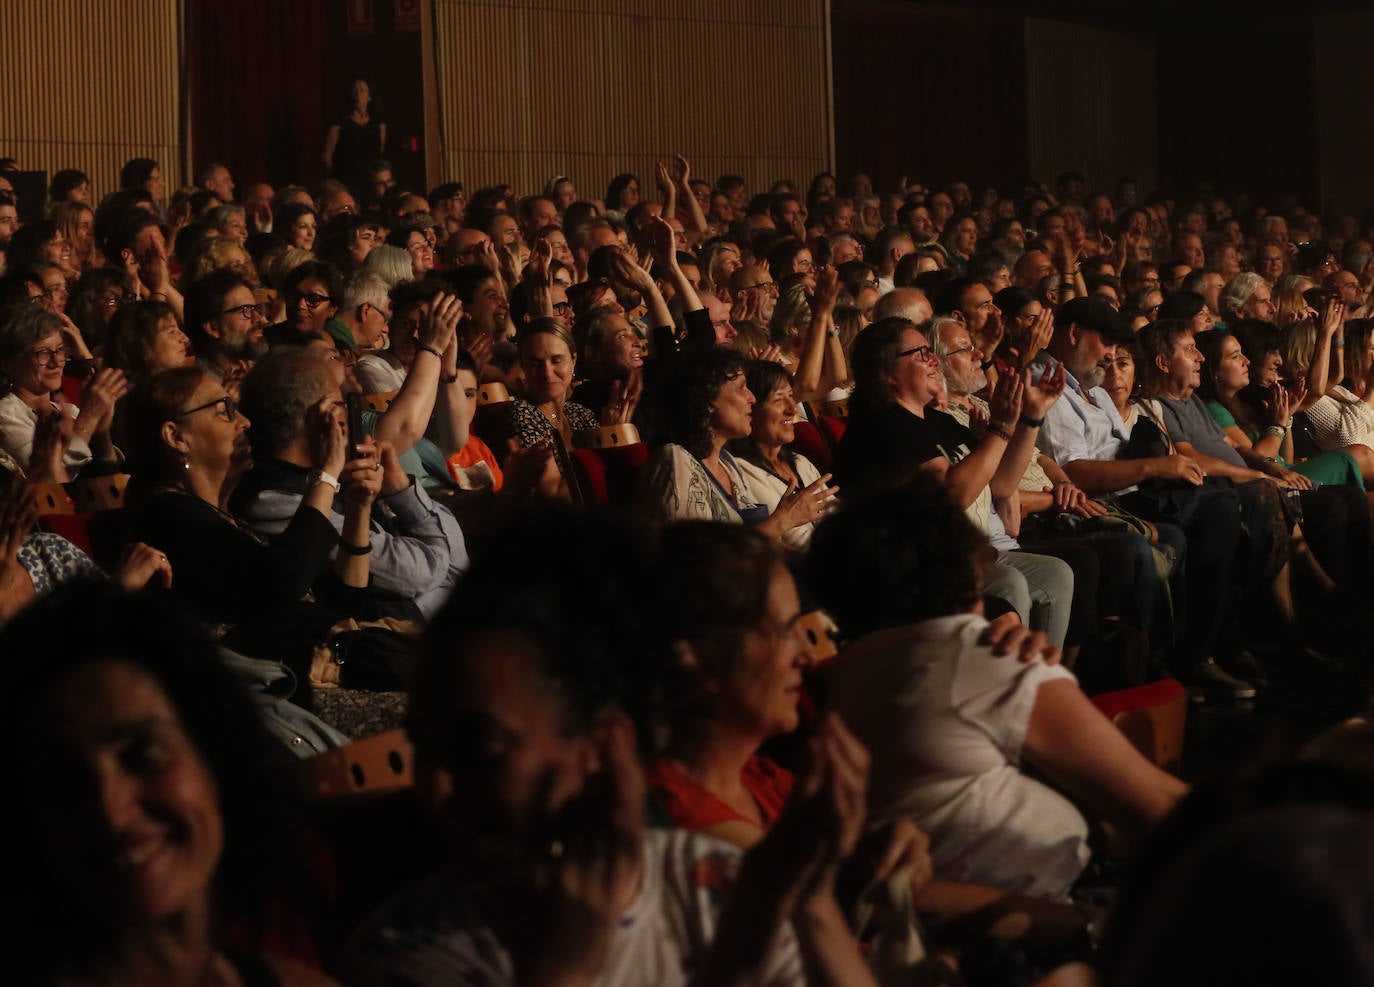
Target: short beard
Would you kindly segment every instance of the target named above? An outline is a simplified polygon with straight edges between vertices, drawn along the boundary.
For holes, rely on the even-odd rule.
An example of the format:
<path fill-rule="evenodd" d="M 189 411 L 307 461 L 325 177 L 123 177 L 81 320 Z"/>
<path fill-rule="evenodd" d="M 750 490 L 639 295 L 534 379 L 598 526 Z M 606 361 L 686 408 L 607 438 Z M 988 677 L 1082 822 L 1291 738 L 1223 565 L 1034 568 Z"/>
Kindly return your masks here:
<path fill-rule="evenodd" d="M 1106 372 L 1105 368 L 1094 364 L 1089 368 L 1080 372 L 1075 371 L 1074 376 L 1084 390 L 1090 390 L 1103 384 Z"/>
<path fill-rule="evenodd" d="M 948 366 L 942 367 L 948 393 L 961 396 L 979 393 L 988 386 L 987 374 L 980 368 L 974 368 L 968 375 L 960 375 Z"/>

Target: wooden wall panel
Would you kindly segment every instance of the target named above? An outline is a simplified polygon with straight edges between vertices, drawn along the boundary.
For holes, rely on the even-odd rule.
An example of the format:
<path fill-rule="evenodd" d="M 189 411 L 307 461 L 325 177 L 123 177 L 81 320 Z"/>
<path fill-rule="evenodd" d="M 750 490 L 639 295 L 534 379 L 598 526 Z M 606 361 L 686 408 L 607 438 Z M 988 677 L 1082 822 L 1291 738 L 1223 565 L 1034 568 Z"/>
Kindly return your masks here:
<path fill-rule="evenodd" d="M 1030 167 L 1035 178 L 1052 187 L 1058 174 L 1068 169 L 1084 172 L 1090 189 L 1110 191 L 1119 177 L 1130 175 L 1145 193 L 1156 184 L 1158 148 L 1155 73 L 1155 41 L 1149 36 L 1122 33 L 1093 26 L 1029 17 L 1025 24 L 1027 78 L 1026 83 Z"/>
<path fill-rule="evenodd" d="M 957 178 L 1014 190 L 1026 177 L 1026 109 L 1023 96 L 1025 64 L 1022 19 L 1009 13 L 937 3 L 889 2 L 882 0 L 835 0 L 833 18 L 833 37 L 837 163 L 844 178 L 859 170 L 869 174 L 880 191 L 894 190 L 901 175 L 915 178 L 931 187 Z"/>
<path fill-rule="evenodd" d="M 683 0 L 670 8 L 655 9 L 642 0 L 435 0 L 436 64 L 444 178 L 464 181 L 469 189 L 505 181 L 524 194 L 540 189 L 553 174 L 569 174 L 583 196 L 601 198 L 611 176 L 626 170 L 639 175 L 643 192 L 653 188 L 653 163 L 683 152 L 696 173 L 708 179 L 726 171 L 742 173 L 753 189 L 765 189 L 775 178 L 788 177 L 802 183 L 829 166 L 831 115 L 826 43 L 828 0 L 792 0 L 727 7 L 705 0 Z"/>
<path fill-rule="evenodd" d="M 0 4 L 0 38 L 5 46 L 0 71 L 0 155 L 16 157 L 23 169 L 43 169 L 50 173 L 72 166 L 89 174 L 96 199 L 116 189 L 119 169 L 132 157 L 150 157 L 161 161 L 169 186 L 180 167 L 179 102 L 180 0 L 141 0 L 137 5 L 120 0 L 66 0 L 58 5 L 45 0 L 3 0 Z"/>

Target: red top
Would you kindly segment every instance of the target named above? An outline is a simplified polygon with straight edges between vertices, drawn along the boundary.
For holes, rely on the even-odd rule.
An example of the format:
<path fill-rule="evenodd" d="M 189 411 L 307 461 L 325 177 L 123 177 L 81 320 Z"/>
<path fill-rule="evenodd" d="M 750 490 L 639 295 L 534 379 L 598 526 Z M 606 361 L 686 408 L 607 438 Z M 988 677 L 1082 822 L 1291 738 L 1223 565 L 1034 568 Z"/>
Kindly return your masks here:
<path fill-rule="evenodd" d="M 649 770 L 648 783 L 655 798 L 674 826 L 691 831 L 702 830 L 722 822 L 733 821 L 752 822 L 689 777 L 673 763 L 665 759 L 657 759 Z M 750 758 L 742 770 L 741 780 L 761 811 L 764 829 L 770 828 L 778 817 L 791 793 L 794 779 L 791 773 L 768 759 L 755 756 Z"/>

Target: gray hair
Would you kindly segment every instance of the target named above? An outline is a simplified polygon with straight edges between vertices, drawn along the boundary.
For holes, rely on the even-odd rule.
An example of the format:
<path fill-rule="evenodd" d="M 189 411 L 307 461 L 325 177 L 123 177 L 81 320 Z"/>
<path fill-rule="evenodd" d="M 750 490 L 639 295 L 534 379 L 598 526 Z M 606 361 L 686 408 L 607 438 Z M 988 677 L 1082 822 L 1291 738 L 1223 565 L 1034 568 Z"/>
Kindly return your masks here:
<path fill-rule="evenodd" d="M 365 270 L 379 277 L 390 289 L 405 281 L 414 280 L 414 268 L 409 252 L 402 248 L 383 244 L 375 247 L 368 254 L 364 266 Z"/>
<path fill-rule="evenodd" d="M 370 304 L 375 308 L 385 310 L 390 289 L 388 283 L 375 272 L 363 269 L 350 276 L 345 283 L 340 309 L 342 311 L 354 311 L 364 303 Z"/>
<path fill-rule="evenodd" d="M 1258 288 L 1266 282 L 1259 274 L 1252 272 L 1243 272 L 1234 276 L 1223 286 L 1218 302 L 1222 310 L 1222 315 L 1240 313 Z"/>
<path fill-rule="evenodd" d="M 249 436 L 254 454 L 260 457 L 275 456 L 304 432 L 307 411 L 325 397 L 334 384 L 322 360 L 307 348 L 286 346 L 271 350 L 257 361 L 241 386 L 240 406 L 250 421 Z"/>
<path fill-rule="evenodd" d="M 880 297 L 875 306 L 871 317 L 875 323 L 884 319 L 894 317 L 902 318 L 919 326 L 924 320 L 922 302 L 927 300 L 924 291 L 918 288 L 909 287 L 895 289 Z"/>
<path fill-rule="evenodd" d="M 951 324 L 961 324 L 961 320 L 949 315 L 941 315 L 933 318 L 925 332 L 932 348 L 942 362 L 947 358 L 949 349 L 943 340 L 939 330 L 944 326 Z"/>
<path fill-rule="evenodd" d="M 39 343 L 53 334 L 62 332 L 63 322 L 58 316 L 35 305 L 26 305 L 13 311 L 8 320 L 0 321 L 0 367 L 30 350 Z M 0 396 L 8 395 L 12 389 L 12 384 L 4 373 L 0 371 Z"/>
<path fill-rule="evenodd" d="M 234 204 L 225 204 L 213 208 L 204 215 L 204 224 L 212 228 L 221 231 L 225 230 L 230 219 L 237 215 L 246 219 L 246 212 L 242 206 Z"/>

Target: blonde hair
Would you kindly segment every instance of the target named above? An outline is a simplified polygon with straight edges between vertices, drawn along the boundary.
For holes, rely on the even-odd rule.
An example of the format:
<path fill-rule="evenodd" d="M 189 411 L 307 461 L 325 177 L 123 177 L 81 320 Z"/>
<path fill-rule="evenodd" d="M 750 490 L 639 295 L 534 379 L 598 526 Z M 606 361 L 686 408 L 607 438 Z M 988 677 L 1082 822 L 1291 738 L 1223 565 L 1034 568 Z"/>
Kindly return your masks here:
<path fill-rule="evenodd" d="M 1316 337 L 1317 329 L 1315 323 L 1309 320 L 1302 320 L 1286 328 L 1282 334 L 1279 350 L 1285 372 L 1294 375 L 1305 374 L 1311 366 L 1316 347 Z"/>

